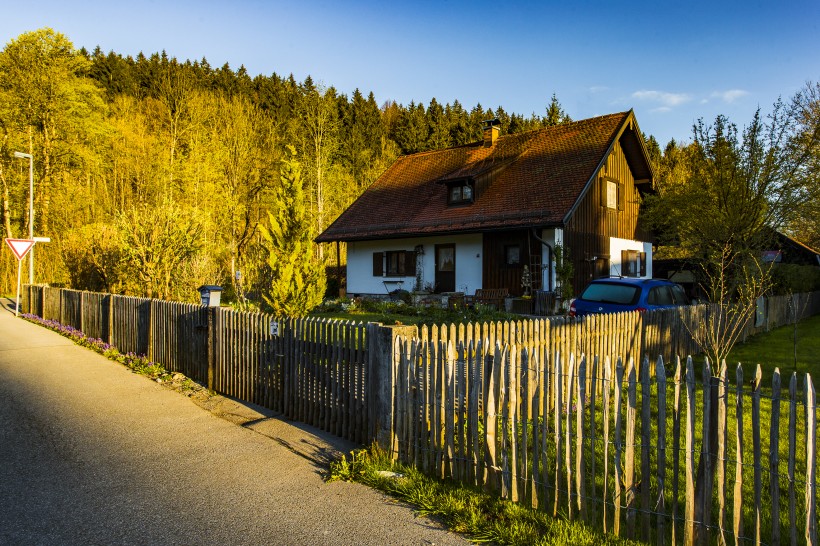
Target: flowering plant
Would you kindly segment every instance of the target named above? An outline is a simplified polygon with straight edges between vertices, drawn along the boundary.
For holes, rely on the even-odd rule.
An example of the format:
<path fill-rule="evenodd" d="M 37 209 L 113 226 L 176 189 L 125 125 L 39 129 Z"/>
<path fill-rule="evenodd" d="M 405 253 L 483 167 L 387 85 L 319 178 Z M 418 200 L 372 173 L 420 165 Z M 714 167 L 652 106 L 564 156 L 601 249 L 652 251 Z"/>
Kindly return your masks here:
<path fill-rule="evenodd" d="M 137 373 L 154 378 L 161 379 L 168 374 L 161 364 L 149 360 L 147 356 L 129 352 L 125 354 L 120 353 L 117 348 L 101 339 L 89 337 L 81 331 L 71 326 L 65 325 L 57 321 L 44 319 L 34 314 L 22 314 L 23 318 L 52 330 L 70 339 L 79 345 L 91 349 L 104 356 L 127 366 Z"/>

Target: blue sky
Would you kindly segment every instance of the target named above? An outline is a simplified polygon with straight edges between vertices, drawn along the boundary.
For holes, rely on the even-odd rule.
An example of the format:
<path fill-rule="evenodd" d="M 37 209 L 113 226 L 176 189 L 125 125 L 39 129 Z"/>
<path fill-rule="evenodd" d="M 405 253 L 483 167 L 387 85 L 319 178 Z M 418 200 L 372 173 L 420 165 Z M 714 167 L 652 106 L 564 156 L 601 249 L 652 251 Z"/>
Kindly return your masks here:
<path fill-rule="evenodd" d="M 553 92 L 569 115 L 577 119 L 634 108 L 642 130 L 665 144 L 669 139 L 690 140 L 692 123 L 702 117 L 708 121 L 721 112 L 741 126 L 748 122 L 758 105 L 765 114 L 779 95 L 788 100 L 807 80 L 820 81 L 820 1 L 668 2 L 560 1 L 529 2 L 493 1 L 386 2 L 274 1 L 138 1 L 127 3 L 100 1 L 31 0 L 14 9 L 4 7 L 0 21 L 0 39 L 4 44 L 21 33 L 47 26 L 65 34 L 77 46 L 132 55 L 162 51 L 181 60 L 206 58 L 213 67 L 244 65 L 250 74 L 293 74 L 300 82 L 306 76 L 349 95 L 354 89 L 373 91 L 379 104 L 390 99 L 401 103 L 458 100 L 465 106 L 504 107 L 507 112 L 543 114 Z"/>

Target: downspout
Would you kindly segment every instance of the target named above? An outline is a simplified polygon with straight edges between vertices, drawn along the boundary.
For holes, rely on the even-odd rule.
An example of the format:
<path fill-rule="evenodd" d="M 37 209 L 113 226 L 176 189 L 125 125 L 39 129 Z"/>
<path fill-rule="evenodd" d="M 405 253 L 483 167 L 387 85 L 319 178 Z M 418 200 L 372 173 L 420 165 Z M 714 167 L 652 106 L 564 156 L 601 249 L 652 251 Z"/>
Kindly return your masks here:
<path fill-rule="evenodd" d="M 553 258 L 553 249 L 551 245 L 542 239 L 538 236 L 535 228 L 531 228 L 532 236 L 543 245 L 547 247 L 548 251 L 547 270 L 548 268 L 548 287 L 550 292 L 554 291 L 553 284 L 553 268 L 552 264 Z"/>

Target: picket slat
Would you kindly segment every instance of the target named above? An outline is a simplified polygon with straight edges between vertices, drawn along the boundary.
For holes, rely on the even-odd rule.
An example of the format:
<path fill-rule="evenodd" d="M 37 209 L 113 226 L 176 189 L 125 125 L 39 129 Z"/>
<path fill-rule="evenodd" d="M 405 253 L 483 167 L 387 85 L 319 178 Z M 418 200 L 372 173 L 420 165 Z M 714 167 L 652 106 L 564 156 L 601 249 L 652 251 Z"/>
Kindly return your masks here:
<path fill-rule="evenodd" d="M 816 478 L 816 428 L 817 424 L 816 411 L 816 395 L 810 374 L 806 373 L 804 388 L 805 392 L 806 430 L 806 465 L 805 496 L 806 530 L 805 534 L 806 544 L 812 546 L 817 544 Z"/>
<path fill-rule="evenodd" d="M 576 447 L 575 487 L 577 508 L 582 519 L 587 522 L 586 493 L 586 479 L 584 463 L 584 451 L 583 447 L 584 435 L 584 418 L 586 403 L 586 378 L 587 366 L 586 357 L 582 354 L 577 374 L 578 375 L 576 397 L 576 439 L 575 443 Z"/>
<path fill-rule="evenodd" d="M 657 439 L 657 491 L 658 502 L 655 510 L 657 514 L 656 522 L 657 538 L 656 543 L 660 546 L 666 545 L 666 528 L 665 505 L 666 491 L 665 487 L 666 481 L 666 433 L 667 429 L 666 414 L 666 386 L 667 381 L 665 368 L 662 355 L 659 355 L 656 362 L 655 373 L 657 388 L 657 428 L 658 432 Z M 671 526 L 674 530 L 674 520 Z"/>
<path fill-rule="evenodd" d="M 779 451 L 781 400 L 781 377 L 779 368 L 775 368 L 772 380 L 771 414 L 769 444 L 769 471 L 771 507 L 771 520 L 778 523 L 772 525 L 771 532 L 771 543 L 780 545 L 780 486 L 778 478 L 779 466 Z"/>
<path fill-rule="evenodd" d="M 689 546 L 694 545 L 695 503 L 694 470 L 695 432 L 695 397 L 694 393 L 695 385 L 693 363 L 691 357 L 687 357 L 685 379 L 686 395 L 685 448 L 684 454 L 685 462 L 685 494 L 684 545 Z"/>
<path fill-rule="evenodd" d="M 603 461 L 602 500 L 602 527 L 604 532 L 608 532 L 607 506 L 608 508 L 607 495 L 609 476 L 609 457 L 610 435 L 610 397 L 612 390 L 612 369 L 609 355 L 604 359 L 604 363 L 603 401 L 602 415 L 603 425 L 602 439 L 604 452 Z"/>
<path fill-rule="evenodd" d="M 736 369 L 736 448 L 735 459 L 736 460 L 734 498 L 733 529 L 736 544 L 740 544 L 740 539 L 743 535 L 743 521 L 742 516 L 743 496 L 742 492 L 743 488 L 743 435 L 744 430 L 743 425 L 743 370 L 739 363 Z"/>
<path fill-rule="evenodd" d="M 726 544 L 725 532 L 726 504 L 726 486 L 727 434 L 728 395 L 727 368 L 725 358 L 721 363 L 718 378 L 718 408 L 717 417 L 718 439 L 716 469 L 715 473 L 719 506 L 718 511 L 718 539 L 721 544 Z"/>
<path fill-rule="evenodd" d="M 641 521 L 641 537 L 644 542 L 649 542 L 650 524 L 650 469 L 651 423 L 650 419 L 651 411 L 650 404 L 651 400 L 650 391 L 650 362 L 648 357 L 644 356 L 643 363 L 640 370 L 641 396 L 641 499 L 642 516 Z M 663 358 L 658 353 L 657 358 Z"/>
<path fill-rule="evenodd" d="M 624 370 L 621 358 L 619 356 L 615 370 L 614 400 L 613 404 L 614 420 L 615 431 L 614 432 L 614 482 L 613 497 L 614 511 L 613 534 L 620 535 L 620 523 L 621 518 L 623 473 L 621 465 L 622 451 L 622 399 Z"/>
<path fill-rule="evenodd" d="M 796 494 L 795 481 L 796 454 L 797 450 L 796 445 L 797 417 L 797 373 L 793 372 L 789 384 L 789 426 L 787 476 L 789 485 L 788 485 L 790 533 L 790 545 L 796 546 L 797 542 Z"/>

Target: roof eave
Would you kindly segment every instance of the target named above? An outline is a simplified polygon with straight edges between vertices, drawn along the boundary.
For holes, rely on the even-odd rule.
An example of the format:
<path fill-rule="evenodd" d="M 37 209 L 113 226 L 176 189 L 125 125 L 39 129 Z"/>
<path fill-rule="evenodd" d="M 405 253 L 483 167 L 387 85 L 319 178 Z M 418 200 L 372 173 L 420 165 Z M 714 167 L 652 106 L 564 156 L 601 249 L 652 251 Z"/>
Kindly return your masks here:
<path fill-rule="evenodd" d="M 419 238 L 434 237 L 446 235 L 453 235 L 476 234 L 491 232 L 512 231 L 524 229 L 541 228 L 562 227 L 564 224 L 557 222 L 535 222 L 528 224 L 521 224 L 510 226 L 501 224 L 494 226 L 489 226 L 480 228 L 470 227 L 461 229 L 459 228 L 452 228 L 420 232 L 409 232 L 407 233 L 395 232 L 380 234 L 367 233 L 357 234 L 330 236 L 320 235 L 313 240 L 318 243 L 345 242 L 397 239 Z"/>

